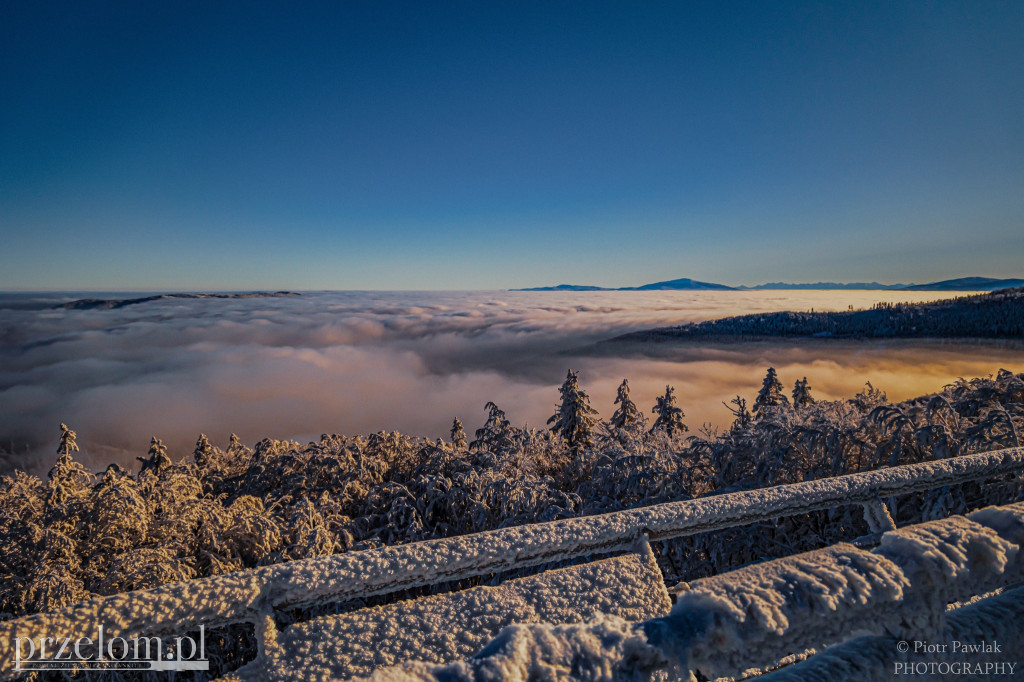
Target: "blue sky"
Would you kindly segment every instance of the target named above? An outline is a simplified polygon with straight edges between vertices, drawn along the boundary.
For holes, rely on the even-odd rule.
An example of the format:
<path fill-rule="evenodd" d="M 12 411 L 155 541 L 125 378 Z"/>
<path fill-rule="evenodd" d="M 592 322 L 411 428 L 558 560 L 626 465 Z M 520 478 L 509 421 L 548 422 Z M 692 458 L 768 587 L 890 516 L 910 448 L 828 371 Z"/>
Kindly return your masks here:
<path fill-rule="evenodd" d="M 5 3 L 0 10 L 0 289 L 403 289 L 498 288 L 570 282 L 616 286 L 683 277 L 734 284 L 774 281 L 926 281 L 966 275 L 1024 276 L 1024 2 L 916 2 L 302 3 Z"/>

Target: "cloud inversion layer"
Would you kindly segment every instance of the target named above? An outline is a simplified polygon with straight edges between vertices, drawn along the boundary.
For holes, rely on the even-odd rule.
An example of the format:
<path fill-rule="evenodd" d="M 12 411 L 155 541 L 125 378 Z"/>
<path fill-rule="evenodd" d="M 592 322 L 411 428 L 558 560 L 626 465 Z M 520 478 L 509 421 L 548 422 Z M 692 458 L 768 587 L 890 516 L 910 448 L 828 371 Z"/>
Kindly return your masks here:
<path fill-rule="evenodd" d="M 628 376 L 636 402 L 646 411 L 668 383 L 674 385 L 692 430 L 707 422 L 724 426 L 730 417 L 721 403 L 737 394 L 754 395 L 766 366 L 774 364 L 785 384 L 806 375 L 818 398 L 850 397 L 868 380 L 897 399 L 934 391 L 959 376 L 986 375 L 1001 367 L 1022 371 L 1024 350 L 1015 345 L 926 342 L 802 342 L 663 347 L 630 356 L 597 355 L 583 350 L 592 343 L 631 330 L 749 312 L 863 307 L 880 300 L 928 300 L 936 294 L 869 292 L 763 292 L 487 292 L 427 293 L 329 292 L 290 298 L 212 299 L 166 299 L 114 310 L 63 310 L 43 306 L 68 299 L 0 296 L 0 448 L 14 451 L 0 469 L 18 466 L 44 472 L 53 461 L 58 425 L 62 420 L 78 431 L 85 461 L 96 469 L 113 460 L 126 465 L 144 453 L 150 436 L 163 437 L 175 459 L 187 456 L 201 431 L 223 446 L 232 431 L 250 444 L 263 437 L 306 441 L 326 432 L 357 434 L 386 429 L 433 437 L 446 435 L 453 416 L 461 416 L 470 434 L 483 420 L 482 406 L 490 399 L 501 405 L 514 423 L 541 427 L 553 411 L 567 367 L 581 370 L 581 383 L 604 418 L 611 416 L 616 385 Z"/>

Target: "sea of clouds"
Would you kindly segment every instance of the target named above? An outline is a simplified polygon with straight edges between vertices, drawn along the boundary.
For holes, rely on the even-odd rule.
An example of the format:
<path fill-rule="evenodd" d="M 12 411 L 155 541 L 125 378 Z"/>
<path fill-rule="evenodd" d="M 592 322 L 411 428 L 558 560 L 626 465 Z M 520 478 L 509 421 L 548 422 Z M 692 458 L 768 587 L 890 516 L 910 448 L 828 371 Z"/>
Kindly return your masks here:
<path fill-rule="evenodd" d="M 593 344 L 626 331 L 752 312 L 779 310 L 840 310 L 885 301 L 934 300 L 936 293 L 829 291 L 709 292 L 314 292 L 288 298 L 164 299 L 113 309 L 78 310 L 52 307 L 82 296 L 0 294 L 0 471 L 18 467 L 44 474 L 53 461 L 61 421 L 78 431 L 83 461 L 96 470 L 113 461 L 128 465 L 146 451 L 151 435 L 163 438 L 175 460 L 188 455 L 201 431 L 222 447 L 234 431 L 249 445 L 264 437 L 309 441 L 324 433 L 366 434 L 383 429 L 446 438 L 453 417 L 460 416 L 470 434 L 484 422 L 484 402 L 495 401 L 515 424 L 543 427 L 558 401 L 557 389 L 569 367 L 576 369 L 597 410 L 607 419 L 619 381 L 628 376 L 635 401 L 647 411 L 668 383 L 674 386 L 691 428 L 728 425 L 730 415 L 721 403 L 738 394 L 753 398 L 767 366 L 775 366 L 786 386 L 806 375 L 818 398 L 849 398 L 869 380 L 895 400 L 932 392 L 960 377 L 984 376 L 1001 368 L 1024 371 L 1024 352 L 1018 343 L 878 342 L 821 341 L 608 348 L 595 352 Z"/>

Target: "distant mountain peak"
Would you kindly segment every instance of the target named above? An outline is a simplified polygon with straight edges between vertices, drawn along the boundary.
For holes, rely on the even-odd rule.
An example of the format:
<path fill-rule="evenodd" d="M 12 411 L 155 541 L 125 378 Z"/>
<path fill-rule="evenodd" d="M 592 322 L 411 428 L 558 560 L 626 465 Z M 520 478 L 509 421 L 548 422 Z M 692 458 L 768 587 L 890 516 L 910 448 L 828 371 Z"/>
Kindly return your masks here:
<path fill-rule="evenodd" d="M 725 285 L 699 281 L 688 278 L 679 278 L 672 280 L 664 281 L 647 284 L 636 287 L 624 288 L 631 290 L 732 290 L 735 288 Z"/>
<path fill-rule="evenodd" d="M 1016 278 L 1004 279 L 974 276 L 940 281 L 926 284 L 907 286 L 905 290 L 916 291 L 944 290 L 951 291 L 957 290 L 968 291 L 990 291 L 999 289 L 1019 287 L 1024 286 L 1024 279 Z"/>
<path fill-rule="evenodd" d="M 519 289 L 513 289 L 510 291 L 607 291 L 611 289 L 596 286 L 584 285 L 560 284 L 553 286 L 535 287 Z"/>
<path fill-rule="evenodd" d="M 535 287 L 520 289 L 515 289 L 511 291 L 643 291 L 666 290 L 731 290 L 735 288 L 720 284 L 699 281 L 688 278 L 679 278 L 677 279 L 658 282 L 632 287 L 607 288 L 594 286 L 584 285 L 561 284 L 554 286 Z"/>
<path fill-rule="evenodd" d="M 923 284 L 883 284 L 876 282 L 839 283 L 835 282 L 800 283 L 771 282 L 754 286 L 729 286 L 721 284 L 704 282 L 687 278 L 681 278 L 630 287 L 607 288 L 595 286 L 566 284 L 512 290 L 516 291 L 647 291 L 670 290 L 838 290 L 929 291 L 990 291 L 1024 286 L 1024 279 L 1001 279 L 975 276 L 947 280 Z"/>

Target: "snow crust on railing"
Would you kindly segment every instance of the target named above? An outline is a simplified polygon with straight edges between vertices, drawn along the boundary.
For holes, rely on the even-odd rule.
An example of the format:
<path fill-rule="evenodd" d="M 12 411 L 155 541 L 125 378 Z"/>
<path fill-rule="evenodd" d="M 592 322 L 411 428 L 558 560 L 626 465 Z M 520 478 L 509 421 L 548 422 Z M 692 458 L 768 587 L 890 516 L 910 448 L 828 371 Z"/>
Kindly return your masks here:
<path fill-rule="evenodd" d="M 1008 640 L 1021 640 L 1022 620 L 992 624 L 984 619 L 1020 612 L 1020 590 L 993 603 L 987 599 L 947 614 L 946 605 L 1024 580 L 1024 557 L 1018 543 L 1024 534 L 1024 502 L 985 510 L 970 515 L 925 523 L 885 533 L 879 546 L 870 552 L 844 544 L 735 571 L 694 583 L 679 598 L 670 615 L 635 624 L 612 618 L 574 626 L 524 625 L 509 627 L 472 659 L 443 666 L 409 663 L 375 672 L 373 680 L 509 680 L 550 675 L 552 679 L 649 679 L 656 671 L 668 669 L 685 680 L 692 669 L 712 678 L 765 669 L 803 650 L 838 645 L 824 656 L 831 661 L 837 651 L 854 653 L 853 644 L 841 644 L 851 637 L 895 661 L 896 641 L 937 641 L 953 627 L 980 632 L 998 632 Z M 868 675 L 854 660 L 850 679 L 889 679 Z M 785 679 L 831 679 L 824 673 L 816 678 L 796 676 Z"/>
<path fill-rule="evenodd" d="M 884 533 L 879 546 L 870 552 L 843 545 L 743 569 L 693 583 L 694 589 L 677 599 L 676 612 L 712 610 L 717 625 L 692 641 L 688 664 L 710 676 L 735 676 L 750 668 L 765 669 L 790 655 L 840 642 L 857 633 L 891 633 L 918 640 L 931 639 L 940 633 L 947 604 L 962 601 L 1024 579 L 1024 559 L 1013 536 L 1024 524 L 1024 504 L 1003 509 L 1015 517 L 1015 529 L 1009 538 L 971 518 L 953 517 Z"/>
<path fill-rule="evenodd" d="M 299 622 L 281 630 L 267 656 L 237 670 L 231 677 L 246 681 L 311 679 L 342 680 L 371 673 L 374 669 L 398 664 L 412 657 L 441 664 L 471 656 L 511 623 L 583 623 L 601 615 L 613 614 L 627 620 L 643 620 L 669 614 L 672 603 L 652 552 L 628 554 L 512 580 L 493 587 L 479 586 L 453 593 L 438 594 Z"/>
<path fill-rule="evenodd" d="M 98 623 L 126 638 L 187 632 L 205 624 L 208 628 L 247 621 L 262 626 L 274 609 L 361 598 L 481 575 L 631 549 L 644 533 L 652 540 L 679 537 L 904 494 L 1021 471 L 1024 466 L 1024 448 L 1015 448 L 763 489 L 738 492 L 587 517 L 582 517 L 292 562 L 146 590 L 96 598 L 52 612 L 0 622 L 0 674 L 11 665 L 11 647 L 15 637 L 56 636 L 91 631 Z"/>
<path fill-rule="evenodd" d="M 888 680 L 901 677 L 934 680 L 993 679 L 998 676 L 1012 679 L 1007 663 L 1014 663 L 1013 675 L 1022 675 L 1024 639 L 1024 587 L 1019 587 L 951 611 L 946 615 L 944 632 L 932 642 L 997 643 L 1004 654 L 980 657 L 954 656 L 948 651 L 922 649 L 918 651 L 900 652 L 900 642 L 907 640 L 889 636 L 859 637 L 823 651 L 802 662 L 762 676 L 763 682 L 861 682 L 873 680 Z M 918 672 L 910 674 L 916 668 L 895 667 L 906 664 L 915 665 Z M 971 674 L 965 674 L 963 663 L 968 663 Z M 960 663 L 959 668 L 940 664 Z M 1002 674 L 994 667 L 1002 662 Z"/>

